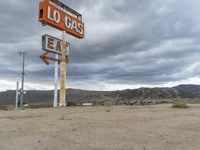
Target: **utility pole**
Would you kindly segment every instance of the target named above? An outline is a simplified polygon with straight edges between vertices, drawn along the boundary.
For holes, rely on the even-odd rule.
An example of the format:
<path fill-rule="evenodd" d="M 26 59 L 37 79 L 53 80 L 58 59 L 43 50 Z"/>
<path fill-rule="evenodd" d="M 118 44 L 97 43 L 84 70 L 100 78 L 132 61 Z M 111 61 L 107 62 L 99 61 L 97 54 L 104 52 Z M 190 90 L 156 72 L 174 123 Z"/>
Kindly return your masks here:
<path fill-rule="evenodd" d="M 22 70 L 21 74 L 22 76 L 21 83 L 20 98 L 20 107 L 22 108 L 23 107 L 23 103 L 24 91 L 24 84 L 25 70 L 25 57 L 28 53 L 25 51 L 20 51 L 19 53 L 20 57 L 21 55 L 23 60 L 22 63 Z"/>

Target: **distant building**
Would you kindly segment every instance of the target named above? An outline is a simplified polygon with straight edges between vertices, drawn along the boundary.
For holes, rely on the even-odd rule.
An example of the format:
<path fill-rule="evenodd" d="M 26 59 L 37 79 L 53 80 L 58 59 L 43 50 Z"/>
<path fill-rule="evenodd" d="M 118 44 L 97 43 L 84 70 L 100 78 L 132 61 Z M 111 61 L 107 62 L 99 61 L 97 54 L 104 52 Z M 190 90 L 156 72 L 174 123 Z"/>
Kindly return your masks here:
<path fill-rule="evenodd" d="M 93 103 L 82 103 L 82 106 L 93 106 Z"/>

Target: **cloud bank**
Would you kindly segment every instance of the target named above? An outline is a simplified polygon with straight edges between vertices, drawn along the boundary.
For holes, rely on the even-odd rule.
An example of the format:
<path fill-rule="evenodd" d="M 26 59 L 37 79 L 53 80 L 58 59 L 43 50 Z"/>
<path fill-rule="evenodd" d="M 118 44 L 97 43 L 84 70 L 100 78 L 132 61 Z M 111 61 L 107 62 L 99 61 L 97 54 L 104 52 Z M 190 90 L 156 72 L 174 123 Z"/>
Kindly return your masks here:
<path fill-rule="evenodd" d="M 62 1 L 66 3 L 83 14 L 83 18 L 86 25 L 86 38 L 83 40 L 79 40 L 72 37 L 68 36 L 67 40 L 71 43 L 70 58 L 70 63 L 67 67 L 67 87 L 100 90 L 111 90 L 133 88 L 143 86 L 169 86 L 181 83 L 193 83 L 200 84 L 199 76 L 200 64 L 200 9 L 200 2 L 196 0 L 182 0 L 181 3 L 177 0 L 167 0 L 163 1 L 157 0 L 141 0 L 118 0 L 114 2 L 111 0 L 86 0 Z M 0 68 L 1 90 L 15 88 L 15 81 L 20 80 L 21 60 L 17 53 L 18 51 L 25 50 L 29 52 L 26 58 L 26 70 L 29 74 L 26 78 L 26 89 L 53 89 L 54 65 L 46 66 L 39 58 L 40 53 L 42 53 L 41 46 L 41 36 L 46 33 L 61 38 L 61 32 L 48 26 L 44 27 L 37 21 L 39 0 L 22 0 L 18 1 L 14 0 L 0 1 L 0 16 L 1 20 L 0 25 Z"/>

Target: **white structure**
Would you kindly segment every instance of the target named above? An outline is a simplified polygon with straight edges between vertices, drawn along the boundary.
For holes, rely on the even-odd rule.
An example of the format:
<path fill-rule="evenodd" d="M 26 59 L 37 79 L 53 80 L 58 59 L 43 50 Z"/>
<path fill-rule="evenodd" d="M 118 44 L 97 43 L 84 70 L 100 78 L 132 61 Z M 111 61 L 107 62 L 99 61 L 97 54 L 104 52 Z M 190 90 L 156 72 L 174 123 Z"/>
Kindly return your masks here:
<path fill-rule="evenodd" d="M 93 103 L 82 103 L 82 106 L 93 106 Z"/>

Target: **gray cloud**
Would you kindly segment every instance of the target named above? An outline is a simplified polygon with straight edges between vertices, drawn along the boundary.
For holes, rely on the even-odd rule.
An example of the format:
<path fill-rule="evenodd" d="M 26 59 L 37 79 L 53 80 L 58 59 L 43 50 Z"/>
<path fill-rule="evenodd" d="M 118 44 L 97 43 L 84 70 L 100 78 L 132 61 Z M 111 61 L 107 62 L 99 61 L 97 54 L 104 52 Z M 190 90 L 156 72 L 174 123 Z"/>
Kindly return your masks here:
<path fill-rule="evenodd" d="M 96 88 L 100 83 L 111 84 L 125 84 L 130 85 L 134 84 L 151 85 L 161 85 L 170 82 L 174 82 L 199 76 L 200 38 L 200 17 L 199 12 L 200 3 L 196 0 L 184 0 L 180 2 L 177 0 L 167 0 L 163 1 L 157 0 L 150 1 L 146 0 L 120 0 L 113 2 L 113 0 L 78 0 L 66 2 L 71 6 L 81 12 L 86 25 L 86 39 L 80 40 L 67 36 L 71 44 L 70 57 L 70 63 L 68 66 L 68 78 L 69 86 L 76 84 L 77 88 L 79 83 L 82 88 L 85 83 L 85 88 Z M 16 80 L 20 78 L 18 74 L 21 69 L 21 58 L 17 55 L 17 51 L 24 50 L 28 50 L 26 69 L 31 74 L 27 77 L 27 81 L 31 83 L 50 85 L 53 79 L 53 65 L 47 66 L 42 62 L 38 56 L 42 53 L 41 48 L 41 35 L 47 33 L 61 38 L 61 33 L 50 27 L 43 27 L 38 23 L 37 18 L 38 6 L 39 0 L 22 0 L 20 1 L 10 0 L 0 2 L 0 55 L 1 59 L 0 68 L 0 74 L 1 80 Z"/>

